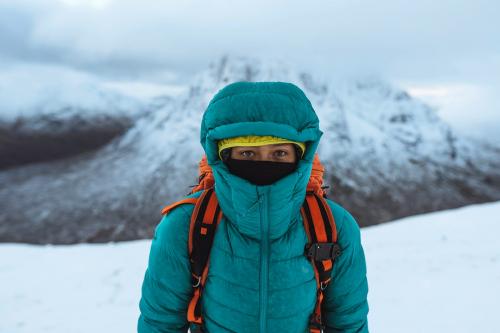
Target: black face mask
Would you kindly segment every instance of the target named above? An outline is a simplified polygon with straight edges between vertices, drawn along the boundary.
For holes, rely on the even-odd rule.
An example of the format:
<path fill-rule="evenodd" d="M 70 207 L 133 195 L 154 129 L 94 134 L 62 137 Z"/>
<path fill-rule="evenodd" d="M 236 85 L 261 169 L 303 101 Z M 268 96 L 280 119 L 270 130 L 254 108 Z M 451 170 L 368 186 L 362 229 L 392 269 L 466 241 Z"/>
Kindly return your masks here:
<path fill-rule="evenodd" d="M 239 177 L 243 178 L 256 185 L 269 185 L 286 176 L 296 170 L 297 164 L 296 162 L 285 162 L 263 161 L 259 161 L 243 160 L 228 158 L 225 162 L 230 172 Z"/>

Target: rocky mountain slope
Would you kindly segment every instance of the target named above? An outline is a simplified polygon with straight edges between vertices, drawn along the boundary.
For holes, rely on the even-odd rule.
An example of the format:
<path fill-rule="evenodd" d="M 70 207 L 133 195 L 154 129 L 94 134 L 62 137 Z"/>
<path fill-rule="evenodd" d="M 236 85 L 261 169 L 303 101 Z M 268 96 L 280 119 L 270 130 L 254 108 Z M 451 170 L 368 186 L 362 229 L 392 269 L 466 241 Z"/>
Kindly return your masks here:
<path fill-rule="evenodd" d="M 174 99 L 165 99 L 154 112 L 145 113 L 124 133 L 98 149 L 54 161 L 33 163 L 0 172 L 0 203 L 0 241 L 42 243 L 106 242 L 151 237 L 154 228 L 161 217 L 160 208 L 184 196 L 197 179 L 197 164 L 203 153 L 199 140 L 199 126 L 202 114 L 212 95 L 228 83 L 241 80 L 258 81 L 290 81 L 301 87 L 310 99 L 320 118 L 320 126 L 324 133 L 319 149 L 320 158 L 327 169 L 326 184 L 331 185 L 329 196 L 352 212 L 362 226 L 375 224 L 410 215 L 500 199 L 500 149 L 459 135 L 438 117 L 435 111 L 418 100 L 378 79 L 370 78 L 347 82 L 320 81 L 307 72 L 295 70 L 293 65 L 258 59 L 222 57 L 194 79 L 186 93 Z"/>
<path fill-rule="evenodd" d="M 25 65 L 0 72 L 0 170 L 37 162 L 49 161 L 75 155 L 92 150 L 104 145 L 114 138 L 122 134 L 133 125 L 138 116 L 147 111 L 145 104 L 134 98 L 119 93 L 105 86 L 94 77 L 75 71 L 54 67 Z"/>

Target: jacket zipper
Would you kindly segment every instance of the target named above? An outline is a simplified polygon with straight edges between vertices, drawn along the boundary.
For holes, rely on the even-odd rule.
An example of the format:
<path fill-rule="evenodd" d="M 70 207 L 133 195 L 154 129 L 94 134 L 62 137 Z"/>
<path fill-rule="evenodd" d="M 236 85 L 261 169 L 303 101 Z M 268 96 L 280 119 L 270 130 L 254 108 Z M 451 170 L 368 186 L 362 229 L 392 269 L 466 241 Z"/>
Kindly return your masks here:
<path fill-rule="evenodd" d="M 269 234 L 268 227 L 269 229 L 268 216 L 268 198 L 267 194 L 263 196 L 261 212 L 261 249 L 260 260 L 261 268 L 260 281 L 260 327 L 259 332 L 263 333 L 267 333 L 267 299 L 268 285 L 269 247 Z"/>

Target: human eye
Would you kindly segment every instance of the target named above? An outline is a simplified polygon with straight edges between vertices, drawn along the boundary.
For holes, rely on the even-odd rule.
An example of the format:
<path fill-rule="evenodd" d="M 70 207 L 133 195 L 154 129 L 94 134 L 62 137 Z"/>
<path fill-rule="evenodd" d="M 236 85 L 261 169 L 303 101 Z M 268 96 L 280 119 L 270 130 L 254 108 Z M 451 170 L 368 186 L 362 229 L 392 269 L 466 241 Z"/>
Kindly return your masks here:
<path fill-rule="evenodd" d="M 275 156 L 279 158 L 282 158 L 287 156 L 288 154 L 288 152 L 284 150 L 276 150 L 274 153 Z"/>
<path fill-rule="evenodd" d="M 243 150 L 245 151 L 240 151 L 240 155 L 246 158 L 249 158 L 254 156 L 254 152 L 250 150 Z"/>

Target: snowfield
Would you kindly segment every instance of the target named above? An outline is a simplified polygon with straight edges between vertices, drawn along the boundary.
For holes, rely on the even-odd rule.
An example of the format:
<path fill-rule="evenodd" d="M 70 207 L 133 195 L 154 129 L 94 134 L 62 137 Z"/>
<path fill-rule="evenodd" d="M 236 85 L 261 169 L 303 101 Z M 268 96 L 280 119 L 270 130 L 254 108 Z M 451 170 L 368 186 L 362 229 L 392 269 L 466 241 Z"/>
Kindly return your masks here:
<path fill-rule="evenodd" d="M 475 332 L 487 333 L 500 332 L 500 244 L 498 237 L 500 230 L 500 202 L 470 206 L 401 219 L 394 223 L 370 227 L 362 229 L 363 242 L 367 259 L 369 278 L 370 327 L 372 332 L 416 332 Z"/>
<path fill-rule="evenodd" d="M 500 248 L 498 237 L 500 230 L 500 201 L 406 218 L 391 223 L 362 229 L 362 238 L 368 265 L 370 316 L 370 332 L 380 333 L 443 332 L 492 332 L 500 332 Z M 29 332 L 71 333 L 76 332 L 136 332 L 141 283 L 147 263 L 150 241 L 143 240 L 119 243 L 42 246 L 18 244 L 0 244 L 0 318 L 0 333 Z"/>

